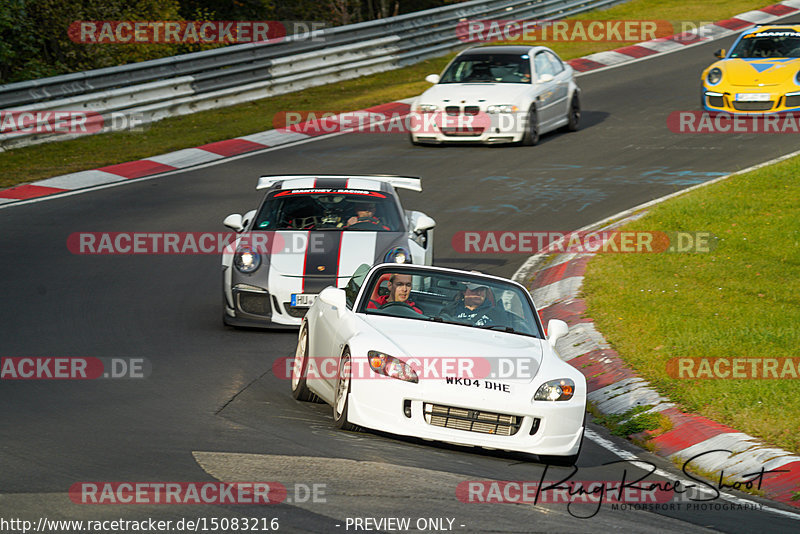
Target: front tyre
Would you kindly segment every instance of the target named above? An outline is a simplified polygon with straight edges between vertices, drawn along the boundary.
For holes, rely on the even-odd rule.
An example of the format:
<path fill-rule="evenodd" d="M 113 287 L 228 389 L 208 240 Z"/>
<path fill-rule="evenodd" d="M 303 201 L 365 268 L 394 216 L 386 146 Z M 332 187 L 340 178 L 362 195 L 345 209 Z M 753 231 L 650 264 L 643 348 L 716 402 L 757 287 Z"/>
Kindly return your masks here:
<path fill-rule="evenodd" d="M 531 106 L 528 115 L 526 129 L 521 143 L 526 146 L 535 146 L 539 141 L 540 137 L 539 130 L 538 117 L 535 106 Z"/>
<path fill-rule="evenodd" d="M 315 400 L 315 395 L 308 389 L 306 380 L 308 369 L 308 327 L 305 323 L 301 329 L 298 340 L 291 376 L 291 390 L 293 398 L 302 401 L 310 401 Z"/>
<path fill-rule="evenodd" d="M 348 396 L 350 392 L 351 372 L 351 359 L 349 350 L 345 350 L 340 361 L 338 372 L 338 378 L 333 406 L 333 417 L 335 427 L 342 430 L 351 431 L 357 430 L 358 427 L 349 422 L 347 418 L 348 408 Z"/>
<path fill-rule="evenodd" d="M 570 108 L 568 114 L 568 123 L 566 127 L 568 131 L 573 132 L 578 130 L 581 116 L 581 111 L 579 99 L 578 95 L 574 94 L 571 100 L 570 104 Z"/>

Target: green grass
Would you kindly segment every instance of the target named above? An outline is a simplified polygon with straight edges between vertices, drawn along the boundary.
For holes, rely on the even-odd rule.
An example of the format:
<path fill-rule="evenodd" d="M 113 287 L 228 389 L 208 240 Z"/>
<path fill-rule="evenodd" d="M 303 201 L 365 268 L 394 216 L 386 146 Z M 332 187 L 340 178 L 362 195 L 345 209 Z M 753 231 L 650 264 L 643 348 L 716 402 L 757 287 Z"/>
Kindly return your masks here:
<path fill-rule="evenodd" d="M 589 315 L 623 358 L 665 395 L 691 412 L 696 412 L 799 454 L 800 450 L 800 378 L 768 379 L 673 379 L 666 373 L 667 362 L 674 357 L 797 357 L 800 340 L 800 211 L 796 198 L 800 197 L 800 158 L 795 158 L 700 189 L 654 207 L 647 216 L 624 227 L 632 231 L 708 231 L 718 237 L 716 250 L 705 253 L 616 254 L 598 255 L 588 266 L 584 286 Z"/>
<path fill-rule="evenodd" d="M 643 413 L 652 408 L 652 406 L 637 406 L 621 414 L 608 414 L 594 413 L 595 417 L 595 422 L 604 426 L 608 427 L 613 435 L 624 437 L 648 430 L 665 430 L 665 426 L 669 426 L 669 420 L 665 418 L 662 414 L 655 412 L 647 413 Z"/>
<path fill-rule="evenodd" d="M 176 150 L 263 131 L 274 127 L 272 120 L 276 113 L 289 110 L 350 111 L 418 95 L 430 86 L 424 80 L 425 75 L 441 71 L 454 54 L 401 69 L 230 107 L 162 120 L 147 127 L 145 131 L 108 134 L 11 150 L 0 154 L 0 189 L 49 177 L 148 157 Z M 584 14 L 575 18 L 590 19 L 672 20 L 706 21 L 727 18 L 738 13 L 767 5 L 763 0 L 708 0 L 697 2 L 666 0 L 633 0 L 609 9 Z M 620 47 L 626 43 L 600 42 L 577 42 L 573 43 L 548 43 L 564 59 L 579 57 L 595 52 Z"/>

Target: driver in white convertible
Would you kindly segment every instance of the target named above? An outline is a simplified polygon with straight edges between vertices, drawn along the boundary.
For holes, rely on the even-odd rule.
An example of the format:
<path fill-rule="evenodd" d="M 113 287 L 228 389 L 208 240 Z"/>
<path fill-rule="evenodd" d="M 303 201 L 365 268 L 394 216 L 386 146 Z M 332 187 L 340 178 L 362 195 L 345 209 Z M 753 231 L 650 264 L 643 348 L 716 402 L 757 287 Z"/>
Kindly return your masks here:
<path fill-rule="evenodd" d="M 467 283 L 465 289 L 459 299 L 442 310 L 442 314 L 448 315 L 455 319 L 478 326 L 489 324 L 507 324 L 504 310 L 499 310 L 496 305 L 493 293 L 489 287 L 474 283 Z"/>
<path fill-rule="evenodd" d="M 417 307 L 413 301 L 409 300 L 412 284 L 412 276 L 409 274 L 388 274 L 382 276 L 380 280 L 376 284 L 371 298 L 367 307 L 374 309 L 379 309 L 393 302 L 405 304 L 418 313 L 423 314 L 422 310 Z M 382 295 L 379 294 L 380 283 L 388 276 L 388 294 Z"/>

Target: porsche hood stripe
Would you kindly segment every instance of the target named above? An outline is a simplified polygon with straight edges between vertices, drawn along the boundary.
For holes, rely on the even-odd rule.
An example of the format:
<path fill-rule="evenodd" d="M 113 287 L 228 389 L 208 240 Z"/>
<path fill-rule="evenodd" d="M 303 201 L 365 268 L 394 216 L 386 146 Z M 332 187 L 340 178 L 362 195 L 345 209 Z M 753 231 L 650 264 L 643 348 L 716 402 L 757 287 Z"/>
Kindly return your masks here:
<path fill-rule="evenodd" d="M 355 271 L 362 264 L 367 263 L 371 265 L 376 252 L 377 232 L 371 232 L 351 231 L 343 233 L 339 261 L 337 286 L 340 287 L 344 286 Z"/>
<path fill-rule="evenodd" d="M 318 293 L 328 285 L 336 285 L 339 266 L 340 249 L 342 242 L 342 232 L 336 231 L 310 231 L 305 254 L 305 262 L 303 274 L 303 293 Z"/>

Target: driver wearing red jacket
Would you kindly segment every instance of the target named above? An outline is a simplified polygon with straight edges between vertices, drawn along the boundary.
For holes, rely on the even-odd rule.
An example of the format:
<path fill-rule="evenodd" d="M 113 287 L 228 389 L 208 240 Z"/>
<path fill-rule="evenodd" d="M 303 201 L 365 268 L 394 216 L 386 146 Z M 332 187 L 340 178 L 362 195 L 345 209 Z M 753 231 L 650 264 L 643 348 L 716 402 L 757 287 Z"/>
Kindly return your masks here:
<path fill-rule="evenodd" d="M 370 228 L 366 225 L 372 225 L 377 228 L 388 231 L 390 228 L 382 223 L 379 218 L 375 217 L 375 213 L 376 209 L 374 203 L 365 203 L 358 206 L 356 210 L 356 216 L 350 217 L 347 222 L 344 228 L 349 228 L 361 224 L 360 229 Z"/>
<path fill-rule="evenodd" d="M 412 276 L 409 274 L 392 274 L 388 283 L 389 295 L 379 295 L 375 300 L 370 300 L 367 307 L 374 309 L 378 309 L 392 302 L 397 302 L 406 304 L 419 314 L 423 314 L 422 310 L 416 307 L 415 303 L 409 299 L 412 285 Z"/>

